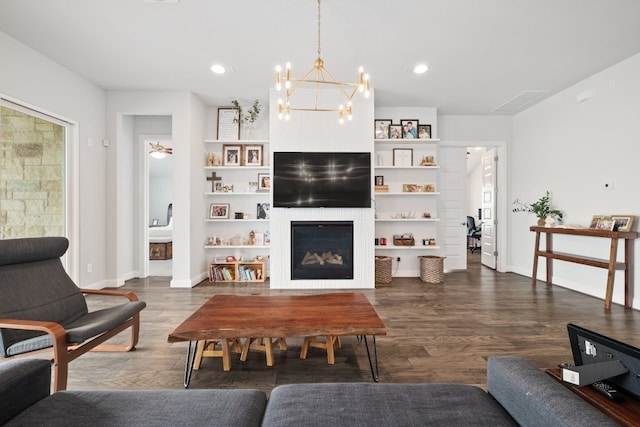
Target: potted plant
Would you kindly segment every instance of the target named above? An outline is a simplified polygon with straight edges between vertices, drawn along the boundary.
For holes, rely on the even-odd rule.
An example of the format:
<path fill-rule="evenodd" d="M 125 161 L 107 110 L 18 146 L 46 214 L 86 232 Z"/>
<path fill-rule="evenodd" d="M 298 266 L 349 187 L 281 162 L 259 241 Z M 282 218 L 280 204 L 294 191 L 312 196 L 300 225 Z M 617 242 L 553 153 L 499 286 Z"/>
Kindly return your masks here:
<path fill-rule="evenodd" d="M 543 196 L 535 202 L 530 204 L 517 199 L 513 203 L 514 207 L 512 211 L 515 212 L 526 212 L 533 213 L 538 219 L 538 226 L 544 226 L 547 220 L 552 223 L 556 220 L 563 220 L 563 213 L 559 210 L 551 208 L 551 193 L 547 190 L 544 196 Z"/>

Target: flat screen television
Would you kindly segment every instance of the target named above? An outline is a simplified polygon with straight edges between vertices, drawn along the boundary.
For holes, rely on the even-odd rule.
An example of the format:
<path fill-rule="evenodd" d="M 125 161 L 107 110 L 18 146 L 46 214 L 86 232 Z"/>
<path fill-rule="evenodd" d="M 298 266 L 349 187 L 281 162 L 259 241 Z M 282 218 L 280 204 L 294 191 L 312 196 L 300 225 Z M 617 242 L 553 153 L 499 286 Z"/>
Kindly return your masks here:
<path fill-rule="evenodd" d="M 367 152 L 274 152 L 273 169 L 273 208 L 370 208 L 372 183 L 371 178 L 371 154 Z"/>
<path fill-rule="evenodd" d="M 638 399 L 640 398 L 640 349 L 578 326 L 573 324 L 567 324 L 568 332 L 575 366 L 580 366 L 590 364 L 596 364 L 615 360 L 619 360 L 628 369 L 627 373 L 608 378 L 607 382 L 615 385 L 619 389 L 624 390 Z"/>

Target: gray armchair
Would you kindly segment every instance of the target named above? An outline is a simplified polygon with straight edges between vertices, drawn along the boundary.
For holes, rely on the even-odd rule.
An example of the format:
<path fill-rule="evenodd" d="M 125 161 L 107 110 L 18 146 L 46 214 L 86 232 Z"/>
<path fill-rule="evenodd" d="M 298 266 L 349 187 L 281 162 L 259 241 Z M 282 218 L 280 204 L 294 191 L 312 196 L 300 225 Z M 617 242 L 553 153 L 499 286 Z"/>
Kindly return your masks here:
<path fill-rule="evenodd" d="M 138 341 L 139 331 L 139 313 L 146 306 L 134 293 L 109 290 L 91 290 L 78 288 L 65 271 L 60 260 L 68 248 L 68 239 L 61 237 L 44 237 L 0 240 L 0 355 L 4 358 L 18 357 L 40 351 L 53 351 L 54 391 L 66 389 L 69 363 L 91 349 L 107 351 L 128 351 L 134 349 Z M 124 298 L 126 302 L 89 313 L 84 294 L 98 294 Z M 100 344 L 131 327 L 131 339 L 129 345 L 108 346 Z"/>

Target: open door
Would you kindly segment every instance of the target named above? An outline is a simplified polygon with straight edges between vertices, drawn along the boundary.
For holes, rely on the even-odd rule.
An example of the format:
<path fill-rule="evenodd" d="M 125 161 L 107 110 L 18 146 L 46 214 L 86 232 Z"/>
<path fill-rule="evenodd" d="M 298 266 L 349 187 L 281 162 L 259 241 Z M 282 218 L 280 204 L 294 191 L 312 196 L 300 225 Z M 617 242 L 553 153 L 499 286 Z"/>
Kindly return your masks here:
<path fill-rule="evenodd" d="M 441 208 L 438 213 L 441 218 L 442 244 L 444 248 L 445 264 L 445 270 L 463 270 L 467 269 L 466 216 L 467 186 L 466 181 L 466 146 L 441 146 L 439 152 L 440 178 Z"/>
<path fill-rule="evenodd" d="M 496 226 L 497 222 L 496 213 L 496 184 L 497 180 L 496 176 L 498 159 L 497 150 L 494 148 L 485 152 L 482 157 L 482 163 L 483 167 L 482 176 L 482 218 L 481 225 L 482 229 L 481 246 L 481 263 L 486 266 L 496 270 L 497 249 L 496 248 Z"/>

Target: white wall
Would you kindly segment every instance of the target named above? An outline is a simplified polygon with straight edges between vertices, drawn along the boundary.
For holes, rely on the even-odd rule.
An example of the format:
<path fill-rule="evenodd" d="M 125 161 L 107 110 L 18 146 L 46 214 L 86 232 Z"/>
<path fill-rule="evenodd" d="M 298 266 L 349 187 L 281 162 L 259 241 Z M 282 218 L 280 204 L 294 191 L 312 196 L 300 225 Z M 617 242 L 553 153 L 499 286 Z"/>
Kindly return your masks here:
<path fill-rule="evenodd" d="M 106 274 L 107 251 L 104 242 L 106 238 L 105 224 L 107 212 L 105 195 L 106 189 L 106 151 L 101 142 L 106 136 L 106 94 L 101 88 L 66 69 L 0 31 L 0 58 L 4 58 L 0 67 L 0 94 L 76 124 L 77 139 L 72 141 L 72 148 L 77 154 L 77 164 L 71 165 L 74 174 L 71 178 L 79 193 L 70 195 L 79 209 L 77 217 L 72 218 L 76 233 L 71 236 L 71 246 L 69 252 L 71 256 L 73 278 L 82 287 L 103 287 Z M 87 264 L 92 264 L 92 273 L 87 272 Z"/>
<path fill-rule="evenodd" d="M 109 191 L 107 195 L 109 214 L 107 221 L 108 236 L 107 241 L 108 253 L 112 255 L 113 264 L 108 272 L 108 280 L 114 285 L 122 285 L 127 278 L 129 270 L 130 245 L 135 244 L 128 233 L 131 229 L 136 236 L 142 234 L 134 225 L 137 213 L 137 204 L 133 197 L 129 197 L 130 189 L 138 179 L 134 174 L 142 173 L 130 164 L 132 137 L 127 129 L 127 116 L 150 115 L 172 116 L 173 162 L 174 213 L 173 270 L 172 287 L 192 287 L 206 277 L 206 265 L 202 243 L 204 229 L 199 207 L 203 206 L 200 183 L 202 179 L 202 169 L 192 165 L 202 164 L 205 154 L 203 140 L 205 106 L 188 92 L 134 92 L 114 91 L 107 94 L 108 135 L 112 141 L 107 178 Z"/>
<path fill-rule="evenodd" d="M 374 208 L 272 208 L 270 216 L 271 247 L 270 288 L 299 289 L 328 288 L 371 288 L 375 287 L 374 268 Z M 358 95 L 353 98 L 353 120 L 347 121 L 342 125 L 338 123 L 338 114 L 331 112 L 293 112 L 289 122 L 277 119 L 277 101 L 281 95 L 272 88 L 271 92 L 270 111 L 271 152 L 280 151 L 334 151 L 373 152 L 373 123 L 374 117 L 373 94 L 368 100 Z M 354 280 L 291 280 L 290 267 L 291 263 L 290 256 L 291 251 L 290 224 L 292 220 L 337 220 L 354 221 L 354 259 L 359 260 L 354 265 Z M 325 91 L 323 102 L 334 100 L 335 106 L 344 101 L 342 95 L 336 91 Z M 313 100 L 314 90 L 298 89 L 296 93 L 297 99 Z"/>
<path fill-rule="evenodd" d="M 510 149 L 510 199 L 520 198 L 526 201 L 535 201 L 547 190 L 551 190 L 553 206 L 565 212 L 565 223 L 587 226 L 593 214 L 619 214 L 640 215 L 637 186 L 640 176 L 637 163 L 640 156 L 640 135 L 638 131 L 640 104 L 640 53 L 559 93 L 514 117 L 514 139 Z M 604 297 L 607 270 L 563 262 L 554 262 L 554 283 L 600 298 Z M 510 214 L 509 235 L 512 249 L 509 260 L 512 271 L 531 276 L 534 236 L 528 229 L 536 221 L 531 214 Z M 606 239 L 562 236 L 553 240 L 555 250 L 602 258 L 606 258 L 609 245 Z M 623 303 L 624 276 L 622 272 L 617 272 L 613 300 L 617 303 Z M 636 239 L 635 250 L 635 284 L 640 283 L 638 263 L 640 256 Z M 591 90 L 594 97 L 581 103 L 576 102 L 576 95 Z M 615 182 L 614 190 L 603 190 L 604 182 Z M 633 307 L 640 308 L 640 292 L 636 292 Z M 544 277 L 544 264 L 539 273 L 539 277 Z"/>

